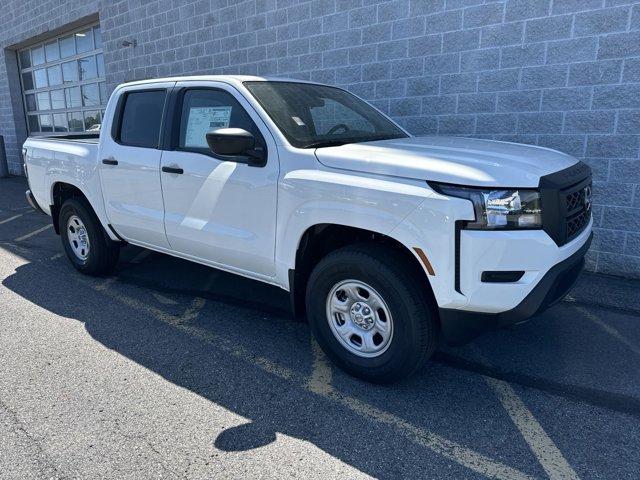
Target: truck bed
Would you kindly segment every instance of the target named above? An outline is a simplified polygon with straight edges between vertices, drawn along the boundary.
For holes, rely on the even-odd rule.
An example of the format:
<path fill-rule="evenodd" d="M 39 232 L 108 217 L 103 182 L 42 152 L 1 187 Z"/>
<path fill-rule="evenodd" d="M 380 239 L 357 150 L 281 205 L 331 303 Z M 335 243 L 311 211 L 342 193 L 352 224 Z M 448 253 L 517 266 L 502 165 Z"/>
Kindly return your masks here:
<path fill-rule="evenodd" d="M 99 133 L 93 134 L 79 134 L 32 136 L 27 139 L 24 145 L 26 152 L 26 163 L 30 189 L 38 204 L 46 214 L 50 214 L 50 206 L 52 202 L 53 187 L 59 182 L 70 184 L 75 186 L 84 192 L 93 205 L 98 205 L 102 203 L 98 169 Z"/>

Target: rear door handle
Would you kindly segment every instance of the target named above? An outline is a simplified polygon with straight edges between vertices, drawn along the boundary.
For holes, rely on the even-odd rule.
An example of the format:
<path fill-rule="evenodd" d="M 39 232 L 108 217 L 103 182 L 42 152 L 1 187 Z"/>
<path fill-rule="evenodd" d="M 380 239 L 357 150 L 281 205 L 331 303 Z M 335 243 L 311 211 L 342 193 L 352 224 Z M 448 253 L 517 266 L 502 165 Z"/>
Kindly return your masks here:
<path fill-rule="evenodd" d="M 106 165 L 118 165 L 118 161 L 113 158 L 107 158 L 102 160 L 102 163 Z"/>
<path fill-rule="evenodd" d="M 173 167 L 163 166 L 162 168 L 162 172 L 169 173 L 179 174 L 183 174 L 184 172 L 185 171 L 181 168 L 177 167 Z"/>

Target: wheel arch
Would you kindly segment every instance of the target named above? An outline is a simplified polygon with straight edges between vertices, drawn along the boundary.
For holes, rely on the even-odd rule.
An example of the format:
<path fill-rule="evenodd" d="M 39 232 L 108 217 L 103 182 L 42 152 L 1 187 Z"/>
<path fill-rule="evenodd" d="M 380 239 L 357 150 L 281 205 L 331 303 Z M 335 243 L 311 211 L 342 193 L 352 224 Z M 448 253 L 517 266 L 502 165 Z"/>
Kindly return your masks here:
<path fill-rule="evenodd" d="M 50 204 L 51 213 L 53 224 L 55 231 L 59 236 L 60 232 L 59 217 L 61 208 L 65 201 L 71 198 L 82 198 L 90 204 L 86 195 L 79 187 L 70 183 L 61 181 L 58 181 L 53 183 L 51 187 Z"/>
<path fill-rule="evenodd" d="M 435 309 L 437 305 L 428 272 L 428 260 L 426 265 L 415 250 L 407 246 L 397 239 L 385 234 L 371 230 L 345 225 L 329 223 L 320 223 L 308 227 L 300 237 L 296 251 L 294 268 L 289 270 L 289 284 L 291 307 L 295 317 L 301 319 L 306 315 L 305 299 L 307 283 L 314 266 L 325 256 L 329 253 L 345 246 L 362 243 L 373 243 L 385 245 L 389 248 L 393 249 L 405 256 L 417 278 L 424 282 L 426 293 Z"/>
<path fill-rule="evenodd" d="M 115 242 L 110 237 L 107 231 L 108 226 L 104 225 L 91 202 L 87 194 L 78 186 L 64 181 L 57 181 L 52 184 L 51 191 L 51 214 L 55 232 L 59 235 L 60 231 L 59 218 L 60 210 L 65 201 L 71 198 L 82 199 L 90 210 L 95 216 L 103 227 L 103 231 L 106 239 L 110 242 Z"/>

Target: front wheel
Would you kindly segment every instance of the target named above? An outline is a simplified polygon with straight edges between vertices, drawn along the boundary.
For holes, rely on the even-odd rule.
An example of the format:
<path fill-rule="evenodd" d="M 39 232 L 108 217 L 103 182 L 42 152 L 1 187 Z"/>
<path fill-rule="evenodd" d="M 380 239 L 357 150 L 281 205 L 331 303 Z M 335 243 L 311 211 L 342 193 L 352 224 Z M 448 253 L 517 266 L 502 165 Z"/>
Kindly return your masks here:
<path fill-rule="evenodd" d="M 427 279 L 417 273 L 410 259 L 397 250 L 381 245 L 363 244 L 342 248 L 328 255 L 320 261 L 310 276 L 306 296 L 307 309 L 310 326 L 318 342 L 325 352 L 337 365 L 354 376 L 376 383 L 388 383 L 408 376 L 421 366 L 436 349 L 438 334 L 438 324 L 434 306 L 427 293 Z"/>
<path fill-rule="evenodd" d="M 98 275 L 110 272 L 117 263 L 119 255 L 119 247 L 109 242 L 99 221 L 86 201 L 79 199 L 73 198 L 65 201 L 60 210 L 59 221 L 61 241 L 68 258 L 77 270 L 87 275 Z"/>

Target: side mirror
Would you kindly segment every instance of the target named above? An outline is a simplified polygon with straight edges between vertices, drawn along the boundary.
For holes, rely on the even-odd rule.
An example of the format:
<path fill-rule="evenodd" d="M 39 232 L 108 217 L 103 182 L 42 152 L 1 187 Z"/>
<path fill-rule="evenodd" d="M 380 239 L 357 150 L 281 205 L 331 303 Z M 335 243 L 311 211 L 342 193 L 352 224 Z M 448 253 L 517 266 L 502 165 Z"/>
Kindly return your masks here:
<path fill-rule="evenodd" d="M 219 158 L 226 161 L 234 161 L 240 163 L 246 163 L 252 166 L 264 166 L 266 159 L 265 153 L 263 149 L 256 149 L 255 142 L 255 137 L 249 132 L 243 129 L 237 128 L 219 128 L 206 133 L 206 137 L 207 143 L 211 151 Z"/>

